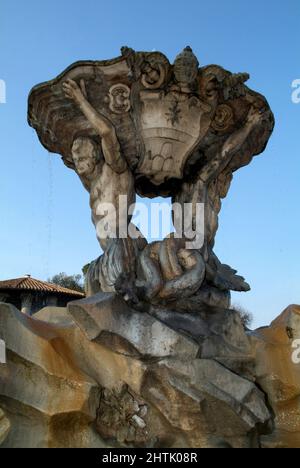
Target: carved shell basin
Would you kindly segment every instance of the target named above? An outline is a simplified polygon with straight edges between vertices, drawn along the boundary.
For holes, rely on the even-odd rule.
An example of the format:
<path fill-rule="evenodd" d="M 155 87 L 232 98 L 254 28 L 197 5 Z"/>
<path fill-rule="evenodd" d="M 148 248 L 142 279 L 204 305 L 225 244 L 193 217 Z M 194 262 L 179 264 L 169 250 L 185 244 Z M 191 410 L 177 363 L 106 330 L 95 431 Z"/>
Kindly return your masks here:
<path fill-rule="evenodd" d="M 87 98 L 94 108 L 112 122 L 115 128 L 122 152 L 135 176 L 138 187 L 137 191 L 143 195 L 155 194 L 168 195 L 172 184 L 177 183 L 194 164 L 200 164 L 207 147 L 220 141 L 242 123 L 250 107 L 247 97 L 250 91 L 243 85 L 247 78 L 246 74 L 233 75 L 222 68 L 214 65 L 199 69 L 197 60 L 190 48 L 186 48 L 172 66 L 161 52 L 135 52 L 131 49 L 123 48 L 121 57 L 105 61 L 84 61 L 73 64 L 56 78 L 33 88 L 29 97 L 28 122 L 36 131 L 41 142 L 48 151 L 60 154 L 68 167 L 74 168 L 71 152 L 72 142 L 79 136 L 99 137 L 76 105 L 65 96 L 62 86 L 65 80 L 71 79 L 77 82 L 85 91 Z"/>

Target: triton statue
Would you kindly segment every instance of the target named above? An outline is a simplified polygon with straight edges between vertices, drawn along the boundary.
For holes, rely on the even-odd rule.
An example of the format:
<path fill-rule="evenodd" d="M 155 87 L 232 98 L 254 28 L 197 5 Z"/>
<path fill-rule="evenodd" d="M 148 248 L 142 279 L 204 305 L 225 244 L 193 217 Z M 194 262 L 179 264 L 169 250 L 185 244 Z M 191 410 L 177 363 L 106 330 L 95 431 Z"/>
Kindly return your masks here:
<path fill-rule="evenodd" d="M 124 46 L 120 58 L 100 62 L 82 61 L 74 64 L 55 80 L 35 87 L 29 97 L 29 124 L 35 128 L 42 143 L 49 151 L 61 154 L 65 164 L 76 171 L 84 186 L 89 191 L 92 216 L 103 253 L 99 259 L 91 264 L 88 274 L 87 288 L 88 296 L 100 291 L 117 293 L 139 310 L 160 305 L 173 310 L 191 310 L 198 305 L 229 307 L 231 290 L 248 291 L 250 286 L 233 269 L 219 261 L 213 250 L 222 198 L 227 195 L 234 171 L 248 164 L 253 157 L 264 150 L 274 126 L 274 118 L 265 98 L 247 87 L 244 83 L 250 78 L 247 73 L 233 74 L 216 65 L 201 67 L 190 47 L 186 47 L 172 65 L 161 52 L 136 52 Z M 160 242 L 148 243 L 132 222 L 126 207 L 135 202 L 136 193 L 143 197 L 172 197 L 172 201 L 183 208 L 190 203 L 192 216 L 187 231 L 192 235 L 182 237 L 176 232 Z M 203 241 L 197 246 L 196 216 L 198 203 L 204 206 Z M 121 202 L 125 196 L 128 201 L 125 209 Z M 128 232 L 135 235 L 122 235 Z"/>

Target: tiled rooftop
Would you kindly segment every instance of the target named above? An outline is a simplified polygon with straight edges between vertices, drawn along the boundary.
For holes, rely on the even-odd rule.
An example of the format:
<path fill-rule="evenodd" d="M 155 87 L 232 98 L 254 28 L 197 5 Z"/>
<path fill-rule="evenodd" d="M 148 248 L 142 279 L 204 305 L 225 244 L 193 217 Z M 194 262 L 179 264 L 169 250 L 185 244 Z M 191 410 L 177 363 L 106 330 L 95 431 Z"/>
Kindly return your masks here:
<path fill-rule="evenodd" d="M 28 274 L 27 276 L 20 278 L 2 281 L 0 281 L 0 290 L 21 290 L 43 292 L 56 293 L 60 294 L 77 296 L 78 297 L 84 297 L 83 293 L 66 288 L 62 287 L 58 285 L 42 281 L 32 278 Z"/>

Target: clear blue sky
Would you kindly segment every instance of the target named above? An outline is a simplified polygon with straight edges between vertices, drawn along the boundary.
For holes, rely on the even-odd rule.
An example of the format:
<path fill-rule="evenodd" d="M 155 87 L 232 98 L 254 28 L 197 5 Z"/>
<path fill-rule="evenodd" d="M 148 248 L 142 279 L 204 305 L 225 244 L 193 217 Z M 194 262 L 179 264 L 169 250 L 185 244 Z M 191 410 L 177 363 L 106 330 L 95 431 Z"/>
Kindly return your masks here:
<path fill-rule="evenodd" d="M 98 256 L 99 250 L 90 216 L 88 197 L 75 174 L 64 166 L 58 156 L 48 154 L 40 144 L 34 131 L 28 127 L 26 117 L 28 93 L 33 85 L 53 78 L 74 61 L 85 59 L 103 59 L 118 56 L 121 45 L 127 45 L 138 50 L 161 50 L 172 60 L 185 45 L 191 45 L 202 65 L 217 63 L 234 72 L 246 71 L 251 74 L 250 86 L 267 97 L 276 117 L 276 128 L 266 151 L 249 166 L 236 173 L 228 198 L 224 201 L 217 238 L 216 250 L 221 260 L 238 269 L 250 282 L 252 289 L 250 293 L 234 295 L 234 300 L 248 308 L 255 315 L 255 325 L 267 324 L 291 303 L 300 303 L 300 218 L 299 214 L 300 194 L 300 141 L 299 136 L 300 106 L 291 102 L 291 82 L 300 77 L 299 30 L 300 0 L 254 0 L 247 2 L 240 0 L 184 0 L 123 1 L 119 0 L 0 0 L 0 77 L 7 83 L 7 104 L 0 106 L 0 144 L 1 166 L 0 193 L 1 224 L 0 235 L 0 279 L 14 278 L 29 273 L 38 278 L 44 279 L 58 272 L 77 273 L 85 263 Z"/>

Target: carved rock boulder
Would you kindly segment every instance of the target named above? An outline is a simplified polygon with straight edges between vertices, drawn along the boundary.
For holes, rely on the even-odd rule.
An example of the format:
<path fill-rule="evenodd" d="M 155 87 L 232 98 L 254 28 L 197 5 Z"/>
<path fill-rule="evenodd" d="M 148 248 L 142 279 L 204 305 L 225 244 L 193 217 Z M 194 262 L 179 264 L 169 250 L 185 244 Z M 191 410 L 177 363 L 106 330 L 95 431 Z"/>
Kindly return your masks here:
<path fill-rule="evenodd" d="M 237 313 L 230 311 L 215 310 L 210 320 L 204 311 L 196 315 L 187 315 L 185 320 L 181 314 L 171 315 L 169 311 L 137 313 L 116 295 L 101 293 L 94 298 L 70 303 L 68 309 L 48 308 L 40 312 L 37 318 L 26 317 L 12 306 L 5 304 L 0 305 L 0 338 L 6 342 L 7 364 L 0 367 L 0 406 L 6 413 L 1 425 L 2 447 L 108 447 L 112 446 L 135 447 L 224 447 L 298 446 L 300 432 L 299 411 L 300 368 L 291 360 L 293 341 L 300 334 L 299 319 L 299 307 L 291 307 L 269 328 L 246 333 Z"/>
<path fill-rule="evenodd" d="M 268 400 L 274 416 L 274 431 L 269 435 L 263 437 L 262 442 L 263 446 L 269 448 L 300 448 L 300 306 L 292 305 L 285 310 L 269 327 L 261 328 L 252 334 L 253 345 L 256 351 L 256 367 L 255 372 L 257 381 L 260 387 L 268 396 Z"/>

